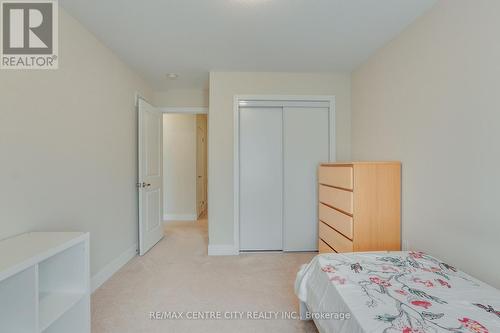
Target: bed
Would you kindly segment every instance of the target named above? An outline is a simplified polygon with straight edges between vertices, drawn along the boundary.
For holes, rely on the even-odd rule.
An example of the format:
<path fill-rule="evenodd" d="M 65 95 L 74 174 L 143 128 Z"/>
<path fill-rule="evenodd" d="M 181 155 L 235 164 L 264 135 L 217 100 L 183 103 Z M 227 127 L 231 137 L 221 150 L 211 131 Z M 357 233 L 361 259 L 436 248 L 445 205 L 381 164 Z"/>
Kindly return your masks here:
<path fill-rule="evenodd" d="M 368 252 L 366 253 L 322 254 L 317 256 L 308 264 L 303 266 L 297 275 L 295 290 L 301 304 L 302 319 L 313 319 L 320 333 L 332 332 L 336 333 L 399 332 L 407 333 L 448 332 L 500 333 L 500 291 L 482 282 L 431 256 L 421 252 Z"/>

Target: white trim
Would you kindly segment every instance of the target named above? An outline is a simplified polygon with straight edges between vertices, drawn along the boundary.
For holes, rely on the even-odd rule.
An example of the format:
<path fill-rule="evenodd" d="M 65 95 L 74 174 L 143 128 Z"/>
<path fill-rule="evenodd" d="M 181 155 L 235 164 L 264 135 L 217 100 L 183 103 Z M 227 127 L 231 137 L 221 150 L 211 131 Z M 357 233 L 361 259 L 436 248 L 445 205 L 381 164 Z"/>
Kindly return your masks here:
<path fill-rule="evenodd" d="M 272 107 L 285 108 L 283 107 L 290 108 L 296 107 L 299 108 L 303 107 L 312 108 L 329 108 L 330 104 L 330 101 L 322 101 L 324 100 L 317 101 L 295 100 L 296 101 L 284 100 L 247 100 L 239 99 L 239 106 L 248 108 L 257 107 L 264 107 L 269 108 L 267 107 L 274 108 Z"/>
<path fill-rule="evenodd" d="M 148 101 L 140 92 L 136 91 L 135 94 L 134 105 L 137 109 L 139 105 L 139 100 L 141 100 L 141 99 L 149 103 L 150 104 L 152 104 L 148 102 Z"/>
<path fill-rule="evenodd" d="M 239 118 L 239 100 L 244 98 L 235 94 L 233 102 L 234 103 L 233 108 L 234 115 L 233 116 L 234 122 L 233 126 L 234 130 L 233 141 L 234 141 L 233 154 L 234 161 L 233 168 L 233 173 L 234 177 L 233 182 L 234 192 L 233 196 L 234 200 L 233 205 L 234 206 L 233 211 L 234 216 L 233 217 L 234 222 L 233 227 L 233 234 L 234 250 L 236 250 L 238 254 L 240 249 L 239 224 L 240 207 L 239 206 L 239 183 L 240 179 L 239 170 L 239 129 L 240 125 Z"/>
<path fill-rule="evenodd" d="M 336 113 L 335 104 L 335 96 L 313 95 L 235 95 L 233 99 L 233 136 L 234 140 L 233 153 L 233 184 L 234 196 L 233 209 L 234 213 L 233 220 L 233 230 L 234 254 L 239 254 L 240 249 L 239 238 L 239 176 L 239 115 L 240 101 L 278 101 L 282 102 L 291 101 L 308 103 L 309 102 L 329 102 L 329 162 L 336 162 L 336 144 L 335 117 Z"/>
<path fill-rule="evenodd" d="M 192 213 L 194 214 L 165 214 L 163 220 L 165 221 L 163 222 L 180 221 L 196 221 L 197 219 L 198 218 L 196 213 Z"/>
<path fill-rule="evenodd" d="M 176 113 L 195 114 L 208 114 L 208 107 L 158 107 L 159 110 L 163 113 Z"/>
<path fill-rule="evenodd" d="M 137 255 L 138 244 L 134 244 L 134 245 L 114 259 L 96 274 L 91 278 L 91 291 L 92 293 L 97 289 L 133 258 Z"/>
<path fill-rule="evenodd" d="M 216 256 L 233 255 L 237 255 L 239 254 L 239 250 L 238 250 L 232 245 L 215 245 L 209 244 L 208 247 L 208 255 L 211 256 Z"/>

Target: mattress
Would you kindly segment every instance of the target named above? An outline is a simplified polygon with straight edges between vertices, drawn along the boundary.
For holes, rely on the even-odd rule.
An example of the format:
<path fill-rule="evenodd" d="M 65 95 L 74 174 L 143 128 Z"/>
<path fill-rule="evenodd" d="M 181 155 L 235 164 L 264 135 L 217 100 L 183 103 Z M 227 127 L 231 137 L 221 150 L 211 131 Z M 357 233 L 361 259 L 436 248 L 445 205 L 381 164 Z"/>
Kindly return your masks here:
<path fill-rule="evenodd" d="M 451 265 L 422 252 L 370 252 L 368 253 L 322 254 L 317 256 L 308 264 L 303 266 L 297 275 L 295 286 L 296 294 L 310 312 L 309 318 L 314 320 L 320 332 L 350 333 L 383 332 L 423 333 L 428 332 L 471 332 L 475 333 L 500 332 L 500 291 L 460 271 Z"/>

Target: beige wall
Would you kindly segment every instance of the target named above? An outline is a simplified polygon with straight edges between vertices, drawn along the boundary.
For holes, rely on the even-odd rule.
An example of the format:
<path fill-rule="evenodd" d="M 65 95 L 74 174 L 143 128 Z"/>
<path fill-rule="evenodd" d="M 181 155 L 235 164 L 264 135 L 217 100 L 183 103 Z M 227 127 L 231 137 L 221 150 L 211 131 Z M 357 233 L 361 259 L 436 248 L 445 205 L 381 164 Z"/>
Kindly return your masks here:
<path fill-rule="evenodd" d="M 156 106 L 161 107 L 208 107 L 208 90 L 174 89 L 162 92 L 155 92 L 153 102 Z"/>
<path fill-rule="evenodd" d="M 276 73 L 248 73 L 226 72 L 211 72 L 210 77 L 210 91 L 208 124 L 209 138 L 208 142 L 209 160 L 209 187 L 208 192 L 209 210 L 209 245 L 233 245 L 233 224 L 234 218 L 233 199 L 233 96 L 243 94 L 294 95 L 336 95 L 336 147 L 338 160 L 348 160 L 350 156 L 350 74 Z"/>
<path fill-rule="evenodd" d="M 500 178 L 498 173 L 500 162 L 500 45 L 499 41 L 500 21 L 500 0 L 442 0 L 429 12 L 418 20 L 392 42 L 378 52 L 364 65 L 353 74 L 352 91 L 352 154 L 354 159 L 380 159 L 401 160 L 403 164 L 403 237 L 411 248 L 429 252 L 500 288 L 500 244 L 499 240 L 500 230 Z"/>
<path fill-rule="evenodd" d="M 60 9 L 59 33 L 60 61 L 58 70 L 47 71 L 41 70 L 22 71 L 18 70 L 0 70 L 0 185 L 0 239 L 28 231 L 76 230 L 91 232 L 91 270 L 94 275 L 114 259 L 137 243 L 137 197 L 135 185 L 137 175 L 136 146 L 137 118 L 134 103 L 136 90 L 150 98 L 152 93 L 147 85 L 92 35 L 62 9 Z"/>
<path fill-rule="evenodd" d="M 164 206 L 164 220 L 182 220 L 186 219 L 191 220 L 196 219 L 196 115 L 192 114 L 164 114 L 163 119 L 163 133 L 164 137 L 163 148 Z"/>

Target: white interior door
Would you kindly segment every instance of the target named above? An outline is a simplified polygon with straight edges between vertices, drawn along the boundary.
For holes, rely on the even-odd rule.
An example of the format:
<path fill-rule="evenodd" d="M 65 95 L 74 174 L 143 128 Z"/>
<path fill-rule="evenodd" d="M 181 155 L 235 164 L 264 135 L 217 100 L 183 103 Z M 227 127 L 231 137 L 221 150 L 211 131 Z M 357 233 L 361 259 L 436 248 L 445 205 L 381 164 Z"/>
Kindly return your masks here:
<path fill-rule="evenodd" d="M 139 172 L 138 179 L 139 203 L 139 254 L 143 255 L 157 243 L 163 237 L 162 218 L 163 214 L 162 199 L 163 190 L 162 189 L 162 160 L 163 124 L 162 113 L 140 98 L 138 106 L 139 129 L 138 138 L 138 160 Z"/>
<path fill-rule="evenodd" d="M 240 126 L 239 130 L 240 138 L 240 217 L 240 250 L 283 250 L 282 236 L 283 220 L 282 216 L 283 168 L 282 108 L 240 108 Z"/>
<path fill-rule="evenodd" d="M 317 250 L 318 225 L 317 200 L 317 170 L 318 164 L 329 160 L 329 108 L 299 107 L 284 108 L 283 114 L 284 164 L 284 196 L 283 200 L 284 222 L 284 251 L 306 251 Z"/>

